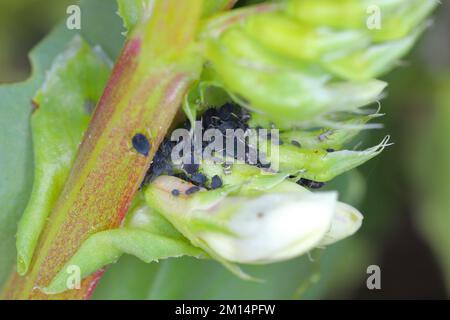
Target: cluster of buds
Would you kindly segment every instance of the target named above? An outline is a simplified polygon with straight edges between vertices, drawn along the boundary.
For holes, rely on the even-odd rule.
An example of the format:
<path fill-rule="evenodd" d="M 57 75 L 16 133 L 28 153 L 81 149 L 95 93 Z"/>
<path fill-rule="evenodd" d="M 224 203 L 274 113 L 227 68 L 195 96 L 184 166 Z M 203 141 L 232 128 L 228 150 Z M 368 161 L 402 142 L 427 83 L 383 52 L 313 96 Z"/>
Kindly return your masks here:
<path fill-rule="evenodd" d="M 208 79 L 225 88 L 237 99 L 259 113 L 279 128 L 297 126 L 320 125 L 336 112 L 358 112 L 359 108 L 378 100 L 387 84 L 375 79 L 392 69 L 410 49 L 426 26 L 425 19 L 438 4 L 437 0 L 378 0 L 372 1 L 350 0 L 339 1 L 325 0 L 287 0 L 274 4 L 264 4 L 239 10 L 234 10 L 219 19 L 213 19 L 205 26 L 204 37 L 208 40 L 205 51 L 213 66 L 214 76 L 208 75 Z M 376 8 L 381 20 L 379 28 L 371 28 L 368 23 L 373 13 L 370 9 Z"/>

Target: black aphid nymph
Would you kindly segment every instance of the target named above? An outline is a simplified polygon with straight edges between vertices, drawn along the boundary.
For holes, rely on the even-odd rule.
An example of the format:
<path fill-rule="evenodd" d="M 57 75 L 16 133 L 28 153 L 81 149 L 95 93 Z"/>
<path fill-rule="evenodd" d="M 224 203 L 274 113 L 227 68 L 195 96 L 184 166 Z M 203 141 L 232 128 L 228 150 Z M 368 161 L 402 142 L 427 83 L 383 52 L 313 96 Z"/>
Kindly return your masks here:
<path fill-rule="evenodd" d="M 136 151 L 141 154 L 147 157 L 151 148 L 151 145 L 149 141 L 146 137 L 146 136 L 140 133 L 138 133 L 133 136 L 132 141 L 133 146 Z"/>

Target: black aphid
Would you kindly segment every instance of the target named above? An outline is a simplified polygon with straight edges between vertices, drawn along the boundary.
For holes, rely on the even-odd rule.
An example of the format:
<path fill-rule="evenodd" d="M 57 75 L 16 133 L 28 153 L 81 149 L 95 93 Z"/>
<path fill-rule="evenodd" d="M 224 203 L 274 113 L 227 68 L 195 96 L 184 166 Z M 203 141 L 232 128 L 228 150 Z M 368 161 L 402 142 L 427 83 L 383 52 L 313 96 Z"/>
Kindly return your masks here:
<path fill-rule="evenodd" d="M 291 144 L 300 148 L 301 146 L 300 142 L 296 141 L 297 140 L 293 140 L 292 139 Z"/>
<path fill-rule="evenodd" d="M 194 186 L 190 188 L 185 191 L 186 196 L 187 195 L 190 195 L 195 193 L 199 191 L 200 191 L 200 187 L 196 186 Z"/>
<path fill-rule="evenodd" d="M 217 189 L 221 187 L 222 187 L 222 179 L 217 175 L 216 175 L 212 178 L 211 183 L 211 189 Z"/>
<path fill-rule="evenodd" d="M 173 189 L 171 193 L 172 193 L 173 196 L 177 196 L 176 197 L 180 195 L 180 191 L 177 189 Z"/>
<path fill-rule="evenodd" d="M 318 189 L 322 188 L 325 184 L 324 182 L 319 182 L 310 180 L 303 178 L 297 181 L 298 184 L 305 187 L 313 189 Z"/>
<path fill-rule="evenodd" d="M 192 175 L 190 179 L 195 184 L 199 186 L 204 186 L 207 180 L 207 178 L 204 174 L 200 173 L 196 173 Z"/>
<path fill-rule="evenodd" d="M 330 148 L 329 148 L 325 150 L 329 153 L 335 152 L 337 150 Z"/>
<path fill-rule="evenodd" d="M 183 168 L 186 172 L 187 173 L 192 175 L 193 174 L 197 173 L 199 169 L 199 164 L 185 164 L 184 163 Z"/>
<path fill-rule="evenodd" d="M 142 134 L 140 133 L 136 133 L 132 139 L 132 143 L 135 150 L 139 153 L 147 157 L 151 148 L 151 145 L 147 138 Z"/>
<path fill-rule="evenodd" d="M 84 109 L 87 114 L 92 114 L 96 106 L 96 105 L 95 101 L 88 99 L 84 101 Z"/>
<path fill-rule="evenodd" d="M 171 160 L 171 154 L 173 147 L 178 143 L 165 138 L 156 153 L 142 185 L 146 185 L 152 181 L 157 177 L 161 175 L 167 175 L 176 176 L 197 186 L 204 187 L 206 182 L 205 177 L 199 173 L 199 164 L 183 164 L 180 173 L 179 167 L 175 167 Z M 209 108 L 201 116 L 203 130 L 214 129 L 218 129 L 222 134 L 226 135 L 227 128 L 232 130 L 241 129 L 245 132 L 249 128 L 248 123 L 250 115 L 246 110 L 237 105 L 231 103 L 227 103 L 219 108 Z M 233 145 L 234 153 L 229 155 L 236 158 L 238 153 L 237 152 L 238 144 L 244 144 L 245 150 L 245 159 L 239 160 L 247 160 L 251 151 L 256 154 L 258 150 L 251 150 L 247 144 L 239 139 L 232 139 L 235 141 L 230 141 Z M 255 165 L 262 168 L 271 166 L 269 165 L 263 165 L 259 156 Z M 224 174 L 231 174 L 231 166 L 224 166 Z M 212 142 L 204 141 L 202 144 L 202 152 Z M 187 121 L 180 125 L 186 129 L 190 129 L 190 122 Z M 226 153 L 228 148 L 224 148 L 224 156 Z M 191 160 L 194 160 L 193 151 L 192 149 L 192 155 Z"/>

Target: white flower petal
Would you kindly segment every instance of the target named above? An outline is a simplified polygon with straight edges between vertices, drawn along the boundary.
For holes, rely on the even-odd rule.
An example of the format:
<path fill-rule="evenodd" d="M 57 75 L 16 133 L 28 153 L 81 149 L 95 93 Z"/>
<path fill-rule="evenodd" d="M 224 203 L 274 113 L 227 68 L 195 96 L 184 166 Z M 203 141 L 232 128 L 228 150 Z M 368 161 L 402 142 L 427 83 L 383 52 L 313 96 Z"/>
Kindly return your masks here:
<path fill-rule="evenodd" d="M 233 216 L 228 225 L 231 231 L 235 233 L 237 237 L 209 232 L 203 233 L 200 236 L 211 248 L 227 260 L 242 263 L 264 263 L 285 260 L 303 254 L 317 245 L 331 227 L 331 221 L 336 210 L 337 196 L 334 192 L 321 193 L 277 194 L 268 194 L 250 200 L 237 212 Z"/>
<path fill-rule="evenodd" d="M 333 217 L 330 230 L 326 234 L 320 243 L 319 246 L 329 245 L 352 235 L 360 228 L 362 224 L 363 216 L 359 211 L 351 206 L 344 203 L 339 202 L 336 207 L 336 211 Z"/>

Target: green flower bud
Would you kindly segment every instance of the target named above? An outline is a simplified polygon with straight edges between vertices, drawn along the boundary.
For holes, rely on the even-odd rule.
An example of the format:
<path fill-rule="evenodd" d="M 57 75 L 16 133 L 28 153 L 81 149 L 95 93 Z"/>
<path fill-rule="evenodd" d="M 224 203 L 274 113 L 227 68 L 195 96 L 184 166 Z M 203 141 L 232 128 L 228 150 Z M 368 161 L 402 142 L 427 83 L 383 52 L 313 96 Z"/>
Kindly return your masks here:
<path fill-rule="evenodd" d="M 250 17 L 244 25 L 244 30 L 252 37 L 265 46 L 279 53 L 296 59 L 312 61 L 316 59 L 320 59 L 324 54 L 343 49 L 350 51 L 356 48 L 361 48 L 369 44 L 370 38 L 366 32 L 357 30 L 334 30 L 326 28 L 319 28 L 301 23 L 294 19 L 280 13 L 267 13 Z"/>
<path fill-rule="evenodd" d="M 379 42 L 384 41 L 397 40 L 407 36 L 414 29 L 423 22 L 426 17 L 433 11 L 439 2 L 435 0 L 327 0 L 289 0 L 286 9 L 287 13 L 301 22 L 313 26 L 358 29 L 367 31 L 374 41 Z M 379 25 L 371 25 L 372 19 L 376 19 Z"/>
<path fill-rule="evenodd" d="M 423 25 L 418 28 L 408 36 L 398 40 L 373 45 L 368 48 L 362 49 L 349 54 L 345 52 L 332 54 L 324 58 L 323 65 L 328 71 L 342 78 L 357 81 L 365 80 L 375 78 L 380 76 L 391 70 L 398 62 L 412 47 L 426 27 Z"/>
<path fill-rule="evenodd" d="M 225 33 L 220 40 L 209 41 L 207 52 L 220 79 L 231 94 L 237 94 L 246 100 L 250 109 L 258 110 L 270 116 L 273 121 L 288 119 L 293 122 L 299 122 L 313 119 L 320 115 L 341 111 L 353 111 L 378 99 L 386 84 L 380 81 L 372 80 L 361 82 L 330 82 L 330 76 L 313 65 L 307 65 L 278 56 L 270 52 L 241 30 L 234 29 Z"/>
<path fill-rule="evenodd" d="M 280 181 L 270 188 L 258 188 L 258 183 L 254 181 L 242 189 L 228 188 L 188 195 L 183 192 L 189 187 L 175 177 L 160 177 L 145 190 L 147 203 L 156 209 L 163 215 L 195 245 L 200 247 L 214 257 L 218 257 L 223 261 L 249 264 L 268 263 L 284 260 L 303 254 L 317 246 L 332 243 L 354 233 L 361 225 L 362 216 L 355 209 L 337 202 L 336 192 L 312 193 L 293 183 Z M 174 187 L 181 191 L 181 195 L 173 196 L 169 191 Z"/>
<path fill-rule="evenodd" d="M 304 23 L 320 26 L 327 26 L 339 28 L 361 28 L 364 24 L 367 17 L 366 10 L 365 1 L 357 0 L 289 0 L 287 7 L 287 12 L 294 17 Z M 398 2 L 403 0 L 393 0 Z"/>
<path fill-rule="evenodd" d="M 226 219 L 223 223 L 233 234 L 228 234 L 205 230 L 199 233 L 198 237 L 204 241 L 210 248 L 229 261 L 240 263 L 269 263 L 289 259 L 305 253 L 315 247 L 324 237 L 331 226 L 331 222 L 336 208 L 336 193 L 315 194 L 311 193 L 302 193 L 300 194 L 267 194 L 252 198 L 230 197 L 215 206 L 213 211 L 208 212 L 212 218 L 216 217 L 220 218 L 227 211 L 233 208 L 232 215 L 226 213 Z"/>

